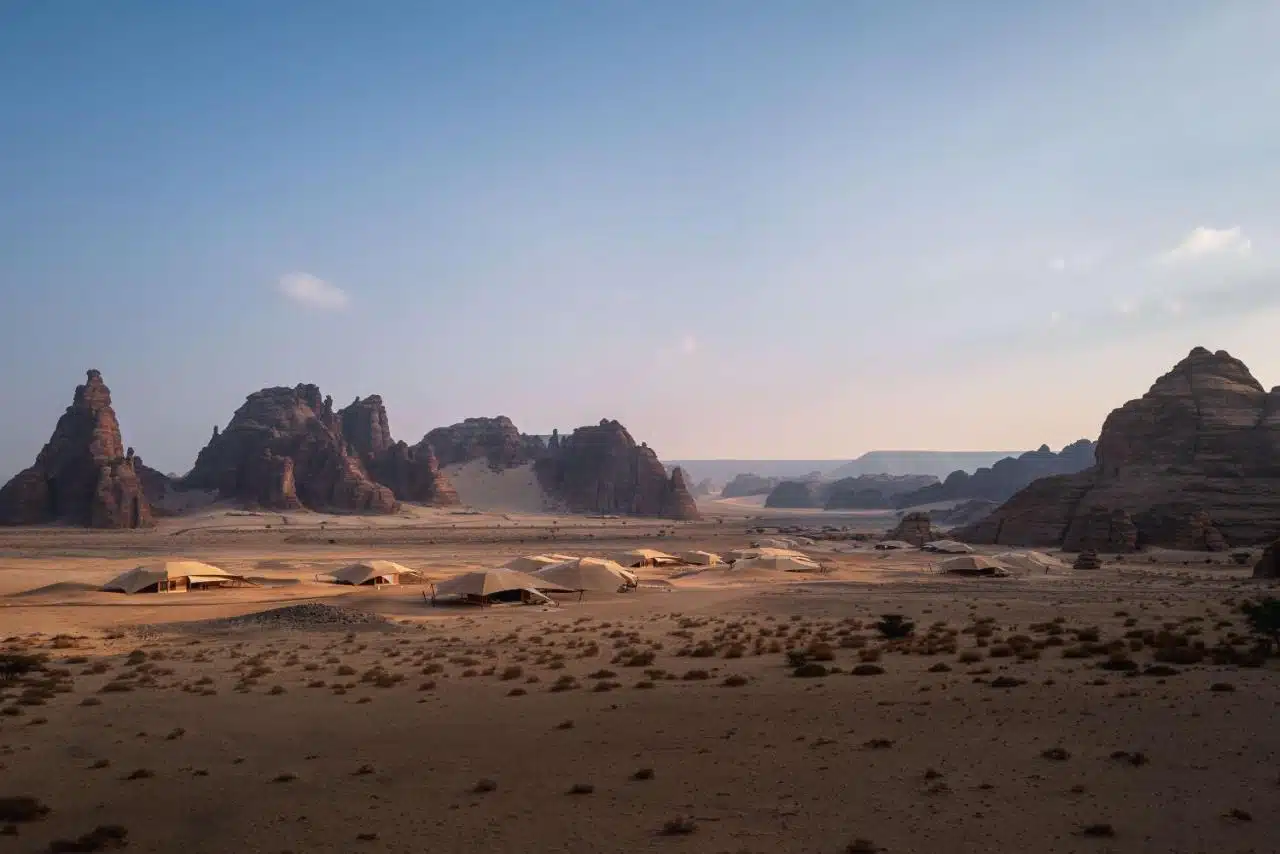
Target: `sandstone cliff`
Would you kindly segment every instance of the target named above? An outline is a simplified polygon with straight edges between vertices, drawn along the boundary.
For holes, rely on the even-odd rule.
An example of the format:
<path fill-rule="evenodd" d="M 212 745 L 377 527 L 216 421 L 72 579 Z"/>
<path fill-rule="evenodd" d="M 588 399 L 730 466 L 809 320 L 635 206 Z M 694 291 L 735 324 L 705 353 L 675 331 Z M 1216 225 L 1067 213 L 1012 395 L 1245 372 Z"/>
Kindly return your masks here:
<path fill-rule="evenodd" d="M 215 428 L 209 443 L 200 453 L 191 472 L 183 479 L 183 487 L 214 490 L 223 498 L 236 500 L 246 505 L 274 509 L 296 509 L 302 507 L 316 510 L 391 513 L 399 509 L 393 490 L 373 480 L 358 453 L 344 437 L 342 419 L 334 412 L 331 397 L 322 397 L 316 385 L 302 384 L 295 387 L 273 387 L 251 394 L 233 416 L 225 431 Z"/>
<path fill-rule="evenodd" d="M 577 428 L 568 437 L 562 437 L 536 461 L 535 470 L 544 490 L 564 503 L 574 512 L 626 514 L 681 519 L 698 519 L 700 515 L 685 483 L 682 470 L 676 467 L 669 477 L 655 452 L 646 445 L 637 443 L 618 421 L 602 420 L 598 425 Z"/>
<path fill-rule="evenodd" d="M 896 500 L 896 507 L 907 507 L 943 501 L 977 499 L 999 502 L 1005 501 L 1036 479 L 1057 474 L 1071 474 L 1093 467 L 1095 460 L 1095 443 L 1085 438 L 1064 447 L 1058 454 L 1043 445 L 1037 450 L 999 460 L 989 467 L 982 467 L 970 474 L 962 470 L 953 471 L 945 480 L 899 496 Z"/>
<path fill-rule="evenodd" d="M 393 439 L 385 406 L 380 395 L 371 395 L 363 399 L 358 398 L 338 413 L 344 438 L 359 457 L 366 470 L 376 482 L 390 488 L 397 500 L 441 506 L 456 505 L 460 503 L 457 493 L 446 475 L 440 471 L 437 457 L 429 444 L 414 446 Z"/>
<path fill-rule="evenodd" d="M 109 392 L 98 371 L 89 370 L 85 384 L 76 387 L 72 403 L 58 421 L 51 437 L 32 465 L 9 481 L 0 491 L 0 524 L 19 525 L 59 522 L 102 528 L 139 528 L 152 524 L 151 510 L 138 473 L 133 448 L 125 449 Z"/>
<path fill-rule="evenodd" d="M 734 498 L 768 494 L 785 479 L 778 477 L 763 477 L 753 473 L 742 473 L 734 476 L 722 489 L 720 495 L 724 498 Z"/>
<path fill-rule="evenodd" d="M 1142 396 L 1113 411 L 1104 423 L 1097 445 L 1095 466 L 1076 474 L 1035 480 L 987 518 L 957 531 L 956 536 L 973 542 L 1049 546 L 1069 544 L 1070 548 L 1121 551 L 1149 545 L 1214 550 L 1272 540 L 1280 526 L 1280 387 L 1267 392 L 1242 363 L 1224 351 L 1213 353 L 1198 346 Z"/>
<path fill-rule="evenodd" d="M 452 426 L 432 429 L 419 444 L 430 444 L 441 465 L 459 464 L 485 458 L 494 470 L 514 467 L 532 462 L 538 458 L 544 450 L 542 439 L 520 433 L 512 421 L 504 415 L 493 418 L 469 418 Z"/>
<path fill-rule="evenodd" d="M 899 540 L 907 542 L 918 547 L 935 540 L 940 539 L 941 533 L 932 526 L 931 519 L 928 513 L 920 512 L 912 512 L 904 515 L 896 527 L 889 531 L 885 538 L 889 540 Z"/>

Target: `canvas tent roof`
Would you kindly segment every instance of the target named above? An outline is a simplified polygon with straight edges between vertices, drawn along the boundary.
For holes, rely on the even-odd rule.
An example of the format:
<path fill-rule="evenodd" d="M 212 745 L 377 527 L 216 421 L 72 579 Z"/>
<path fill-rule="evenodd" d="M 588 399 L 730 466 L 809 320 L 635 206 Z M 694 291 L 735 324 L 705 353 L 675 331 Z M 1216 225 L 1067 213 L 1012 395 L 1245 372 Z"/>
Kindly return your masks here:
<path fill-rule="evenodd" d="M 743 549 L 737 549 L 727 552 L 725 556 L 729 560 L 733 561 L 763 557 L 791 557 L 808 558 L 803 553 L 792 549 L 762 546 Z"/>
<path fill-rule="evenodd" d="M 527 573 L 532 573 L 538 570 L 572 558 L 559 555 L 535 554 L 515 557 L 500 566 L 504 568 Z"/>
<path fill-rule="evenodd" d="M 875 544 L 874 548 L 880 550 L 898 550 L 915 549 L 914 545 L 908 542 L 899 540 L 885 540 Z"/>
<path fill-rule="evenodd" d="M 733 571 L 756 569 L 795 572 L 816 572 L 821 570 L 820 564 L 804 556 L 783 555 L 781 556 L 764 556 L 739 560 L 733 564 Z"/>
<path fill-rule="evenodd" d="M 564 562 L 543 568 L 533 575 L 538 579 L 551 582 L 565 589 L 605 592 L 616 592 L 624 586 L 635 586 L 638 582 L 636 576 L 615 562 L 603 559 L 586 557 Z"/>
<path fill-rule="evenodd" d="M 396 577 L 403 575 L 422 576 L 419 572 L 396 562 L 384 560 L 369 560 L 354 563 L 332 572 L 321 574 L 330 576 L 336 583 L 358 585 L 369 583 L 381 578 Z"/>
<path fill-rule="evenodd" d="M 1045 553 L 1036 551 L 1026 551 L 1024 552 L 1005 552 L 994 555 L 993 559 L 1005 566 L 1026 573 L 1045 573 L 1068 568 L 1065 563 Z"/>
<path fill-rule="evenodd" d="M 682 552 L 678 556 L 686 563 L 699 566 L 708 566 L 722 563 L 724 562 L 720 555 L 706 551 L 695 550 Z"/>
<path fill-rule="evenodd" d="M 979 555 L 964 555 L 943 560 L 939 565 L 942 570 L 947 573 L 969 575 L 1006 576 L 1010 574 L 1004 566 L 989 558 Z"/>
<path fill-rule="evenodd" d="M 567 592 L 566 588 L 548 580 L 539 578 L 529 574 L 505 568 L 497 568 L 466 573 L 438 583 L 434 585 L 436 595 L 480 596 L 485 597 L 509 591 L 522 590 L 547 590 Z"/>
<path fill-rule="evenodd" d="M 923 545 L 921 550 L 939 553 L 950 554 L 968 554 L 974 551 L 972 547 L 967 544 L 954 540 L 944 540 L 931 541 Z"/>
<path fill-rule="evenodd" d="M 638 548 L 615 554 L 612 560 L 621 565 L 627 567 L 633 567 L 645 564 L 672 563 L 680 563 L 680 558 L 674 555 L 654 549 Z"/>
<path fill-rule="evenodd" d="M 218 567 L 198 561 L 162 561 L 137 566 L 115 577 L 103 586 L 103 591 L 120 592 L 128 594 L 140 592 L 157 585 L 185 579 L 188 584 L 228 584 L 234 582 L 253 584 L 242 577 L 233 575 Z"/>

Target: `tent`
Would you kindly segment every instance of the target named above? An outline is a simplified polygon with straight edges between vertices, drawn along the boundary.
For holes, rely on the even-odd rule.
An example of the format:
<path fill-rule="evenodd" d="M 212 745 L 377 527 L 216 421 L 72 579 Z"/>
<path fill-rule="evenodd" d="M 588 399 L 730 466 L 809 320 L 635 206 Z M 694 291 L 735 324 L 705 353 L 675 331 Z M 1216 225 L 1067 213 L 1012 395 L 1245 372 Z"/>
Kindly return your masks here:
<path fill-rule="evenodd" d="M 694 550 L 679 553 L 679 558 L 687 564 L 698 566 L 707 566 L 719 564 L 724 562 L 720 555 L 706 551 Z"/>
<path fill-rule="evenodd" d="M 161 592 L 199 590 L 221 587 L 255 587 L 259 585 L 243 577 L 230 574 L 218 567 L 197 561 L 163 561 L 138 566 L 119 575 L 103 586 L 103 591 L 131 594 L 146 592 Z"/>
<path fill-rule="evenodd" d="M 754 548 L 772 548 L 776 549 L 789 550 L 795 547 L 798 543 L 792 539 L 784 538 L 771 538 L 754 541 L 750 544 Z"/>
<path fill-rule="evenodd" d="M 402 577 L 408 581 L 422 581 L 421 573 L 395 562 L 383 560 L 370 560 L 354 563 L 329 573 L 321 573 L 318 577 L 328 577 L 333 583 L 359 586 L 364 585 L 373 586 L 402 583 Z"/>
<path fill-rule="evenodd" d="M 573 558 L 560 555 L 537 554 L 516 557 L 501 565 L 500 567 L 526 573 L 533 573 L 541 569 Z"/>
<path fill-rule="evenodd" d="M 946 554 L 969 554 L 974 551 L 972 547 L 964 543 L 953 540 L 939 540 L 930 542 L 924 544 L 921 548 L 924 551 Z"/>
<path fill-rule="evenodd" d="M 807 559 L 806 555 L 801 552 L 790 549 L 770 547 L 752 547 L 745 549 L 737 549 L 727 552 L 725 556 L 729 561 L 734 561 L 764 557 L 795 557 Z"/>
<path fill-rule="evenodd" d="M 941 562 L 939 566 L 942 571 L 949 574 L 972 576 L 1005 577 L 1010 575 L 1009 571 L 1003 566 L 991 559 L 980 555 L 967 555 L 950 558 Z"/>
<path fill-rule="evenodd" d="M 533 574 L 535 578 L 553 583 L 567 590 L 580 591 L 617 592 L 636 587 L 639 581 L 635 575 L 615 562 L 603 559 L 586 557 L 572 560 L 546 567 Z"/>
<path fill-rule="evenodd" d="M 565 588 L 548 580 L 506 568 L 498 568 L 466 573 L 433 585 L 432 602 L 439 596 L 455 596 L 465 601 L 481 604 L 490 604 L 498 602 L 550 603 L 543 591 L 570 592 Z"/>
<path fill-rule="evenodd" d="M 757 569 L 793 572 L 819 572 L 822 568 L 820 564 L 804 556 L 785 556 L 765 556 L 743 559 L 734 562 L 733 567 L 734 572 Z"/>
<path fill-rule="evenodd" d="M 874 548 L 877 550 L 900 550 L 915 549 L 914 545 L 908 542 L 900 540 L 885 540 L 875 544 Z"/>
<path fill-rule="evenodd" d="M 613 561 L 624 567 L 675 565 L 682 563 L 679 557 L 654 549 L 638 548 L 613 555 Z"/>
<path fill-rule="evenodd" d="M 1067 568 L 1067 564 L 1045 553 L 1036 551 L 1026 551 L 1024 552 L 1005 552 L 994 555 L 993 559 L 1006 567 L 1027 574 L 1044 574 Z"/>

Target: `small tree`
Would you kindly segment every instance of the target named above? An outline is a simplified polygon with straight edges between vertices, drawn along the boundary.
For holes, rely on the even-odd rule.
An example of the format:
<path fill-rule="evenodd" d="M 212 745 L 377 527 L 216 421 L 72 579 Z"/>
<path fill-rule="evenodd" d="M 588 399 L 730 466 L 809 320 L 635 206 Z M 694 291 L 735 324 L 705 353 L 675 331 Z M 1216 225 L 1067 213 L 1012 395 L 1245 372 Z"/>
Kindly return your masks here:
<path fill-rule="evenodd" d="M 1267 646 L 1269 653 L 1280 645 L 1280 599 L 1269 597 L 1255 603 L 1251 602 L 1244 603 L 1240 609 L 1246 618 L 1250 628 L 1253 633 L 1262 637 Z"/>
<path fill-rule="evenodd" d="M 907 620 L 902 614 L 883 614 L 881 620 L 876 623 L 876 628 L 885 639 L 898 639 L 907 637 L 913 634 L 915 629 L 914 622 Z"/>

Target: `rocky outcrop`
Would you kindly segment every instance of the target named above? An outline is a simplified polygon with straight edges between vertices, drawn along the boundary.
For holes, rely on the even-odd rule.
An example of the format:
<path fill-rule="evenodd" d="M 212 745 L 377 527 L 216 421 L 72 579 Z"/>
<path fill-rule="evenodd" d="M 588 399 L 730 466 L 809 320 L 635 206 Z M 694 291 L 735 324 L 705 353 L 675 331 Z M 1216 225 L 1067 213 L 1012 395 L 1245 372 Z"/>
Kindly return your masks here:
<path fill-rule="evenodd" d="M 767 495 L 782 482 L 782 478 L 774 477 L 764 477 L 751 473 L 736 474 L 721 490 L 721 498 L 730 498 L 747 497 L 757 495 Z"/>
<path fill-rule="evenodd" d="M 573 512 L 626 514 L 677 519 L 696 519 L 700 517 L 681 470 L 677 468 L 668 476 L 655 452 L 646 445 L 637 443 L 618 421 L 602 420 L 598 425 L 576 428 L 571 435 L 559 437 L 558 448 L 547 450 L 535 465 L 535 472 L 544 491 L 563 502 Z"/>
<path fill-rule="evenodd" d="M 151 510 L 135 465 L 140 464 L 131 448 L 125 450 L 108 389 L 97 370 L 89 370 L 85 384 L 76 387 L 72 403 L 57 421 L 53 434 L 32 465 L 0 488 L 0 524 L 23 525 L 57 522 L 101 528 L 138 528 L 152 525 Z"/>
<path fill-rule="evenodd" d="M 944 481 L 899 496 L 896 503 L 900 508 L 943 501 L 975 499 L 1003 502 L 1036 479 L 1059 474 L 1072 474 L 1094 466 L 1095 443 L 1084 438 L 1064 447 L 1060 452 L 1055 453 L 1046 445 L 1015 457 L 1007 457 L 996 462 L 992 466 L 979 468 L 971 475 L 960 469 L 950 473 Z"/>
<path fill-rule="evenodd" d="M 1254 567 L 1252 577 L 1256 578 L 1275 579 L 1280 578 L 1280 539 L 1272 542 L 1264 551 L 1260 559 Z"/>
<path fill-rule="evenodd" d="M 363 399 L 359 398 L 338 413 L 343 436 L 374 481 L 391 489 L 397 500 L 439 506 L 458 505 L 460 501 L 452 483 L 440 469 L 438 460 L 431 446 L 425 442 L 415 446 L 393 439 L 385 406 L 380 395 L 372 395 Z"/>
<path fill-rule="evenodd" d="M 1129 514 L 1123 509 L 1109 510 L 1105 507 L 1095 506 L 1085 513 L 1077 514 L 1071 521 L 1062 544 L 1064 550 L 1077 552 L 1092 551 L 1123 553 L 1135 551 L 1138 545 L 1138 530 Z"/>
<path fill-rule="evenodd" d="M 912 512 L 904 515 L 897 526 L 886 534 L 886 539 L 904 541 L 916 546 L 921 546 L 927 543 L 941 538 L 941 532 L 934 528 L 928 513 L 920 512 Z"/>
<path fill-rule="evenodd" d="M 478 459 L 486 459 L 493 470 L 510 468 L 535 461 L 545 451 L 542 439 L 520 433 L 512 421 L 504 415 L 493 418 L 469 418 L 457 424 L 432 430 L 421 440 L 431 446 L 441 465 L 461 464 Z M 557 432 L 555 445 L 562 441 Z"/>
<path fill-rule="evenodd" d="M 897 506 L 911 506 L 902 504 L 902 497 L 937 484 L 937 479 L 931 475 L 894 475 L 878 474 L 844 478 L 825 485 L 822 506 L 826 509 L 888 509 Z"/>
<path fill-rule="evenodd" d="M 955 533 L 970 542 L 1047 546 L 1083 543 L 1098 535 L 1120 543 L 1130 539 L 1124 530 L 1103 532 L 1102 519 L 1123 511 L 1136 529 L 1136 546 L 1217 549 L 1260 543 L 1274 536 L 1275 519 L 1280 518 L 1280 387 L 1267 392 L 1241 362 L 1224 351 L 1213 353 L 1198 347 L 1155 383 L 1145 395 L 1113 411 L 1104 424 L 1097 444 L 1095 465 L 1077 474 L 1036 480 L 986 518 Z"/>
<path fill-rule="evenodd" d="M 821 508 L 823 503 L 822 485 L 816 482 L 784 481 L 768 493 L 764 506 L 770 508 L 788 508 L 792 509 L 809 508 Z"/>
<path fill-rule="evenodd" d="M 994 502 L 978 499 L 972 499 L 958 504 L 947 510 L 931 510 L 931 518 L 937 523 L 952 526 L 961 526 L 970 524 L 984 518 L 992 512 L 998 505 Z"/>
<path fill-rule="evenodd" d="M 305 384 L 294 387 L 272 387 L 250 394 L 223 432 L 216 428 L 182 486 L 216 491 L 220 497 L 250 506 L 284 510 L 304 507 L 315 510 L 384 513 L 396 512 L 399 505 L 392 490 L 371 478 L 358 451 L 344 436 L 342 419 L 333 409 L 332 398 L 322 397 L 316 385 Z"/>

